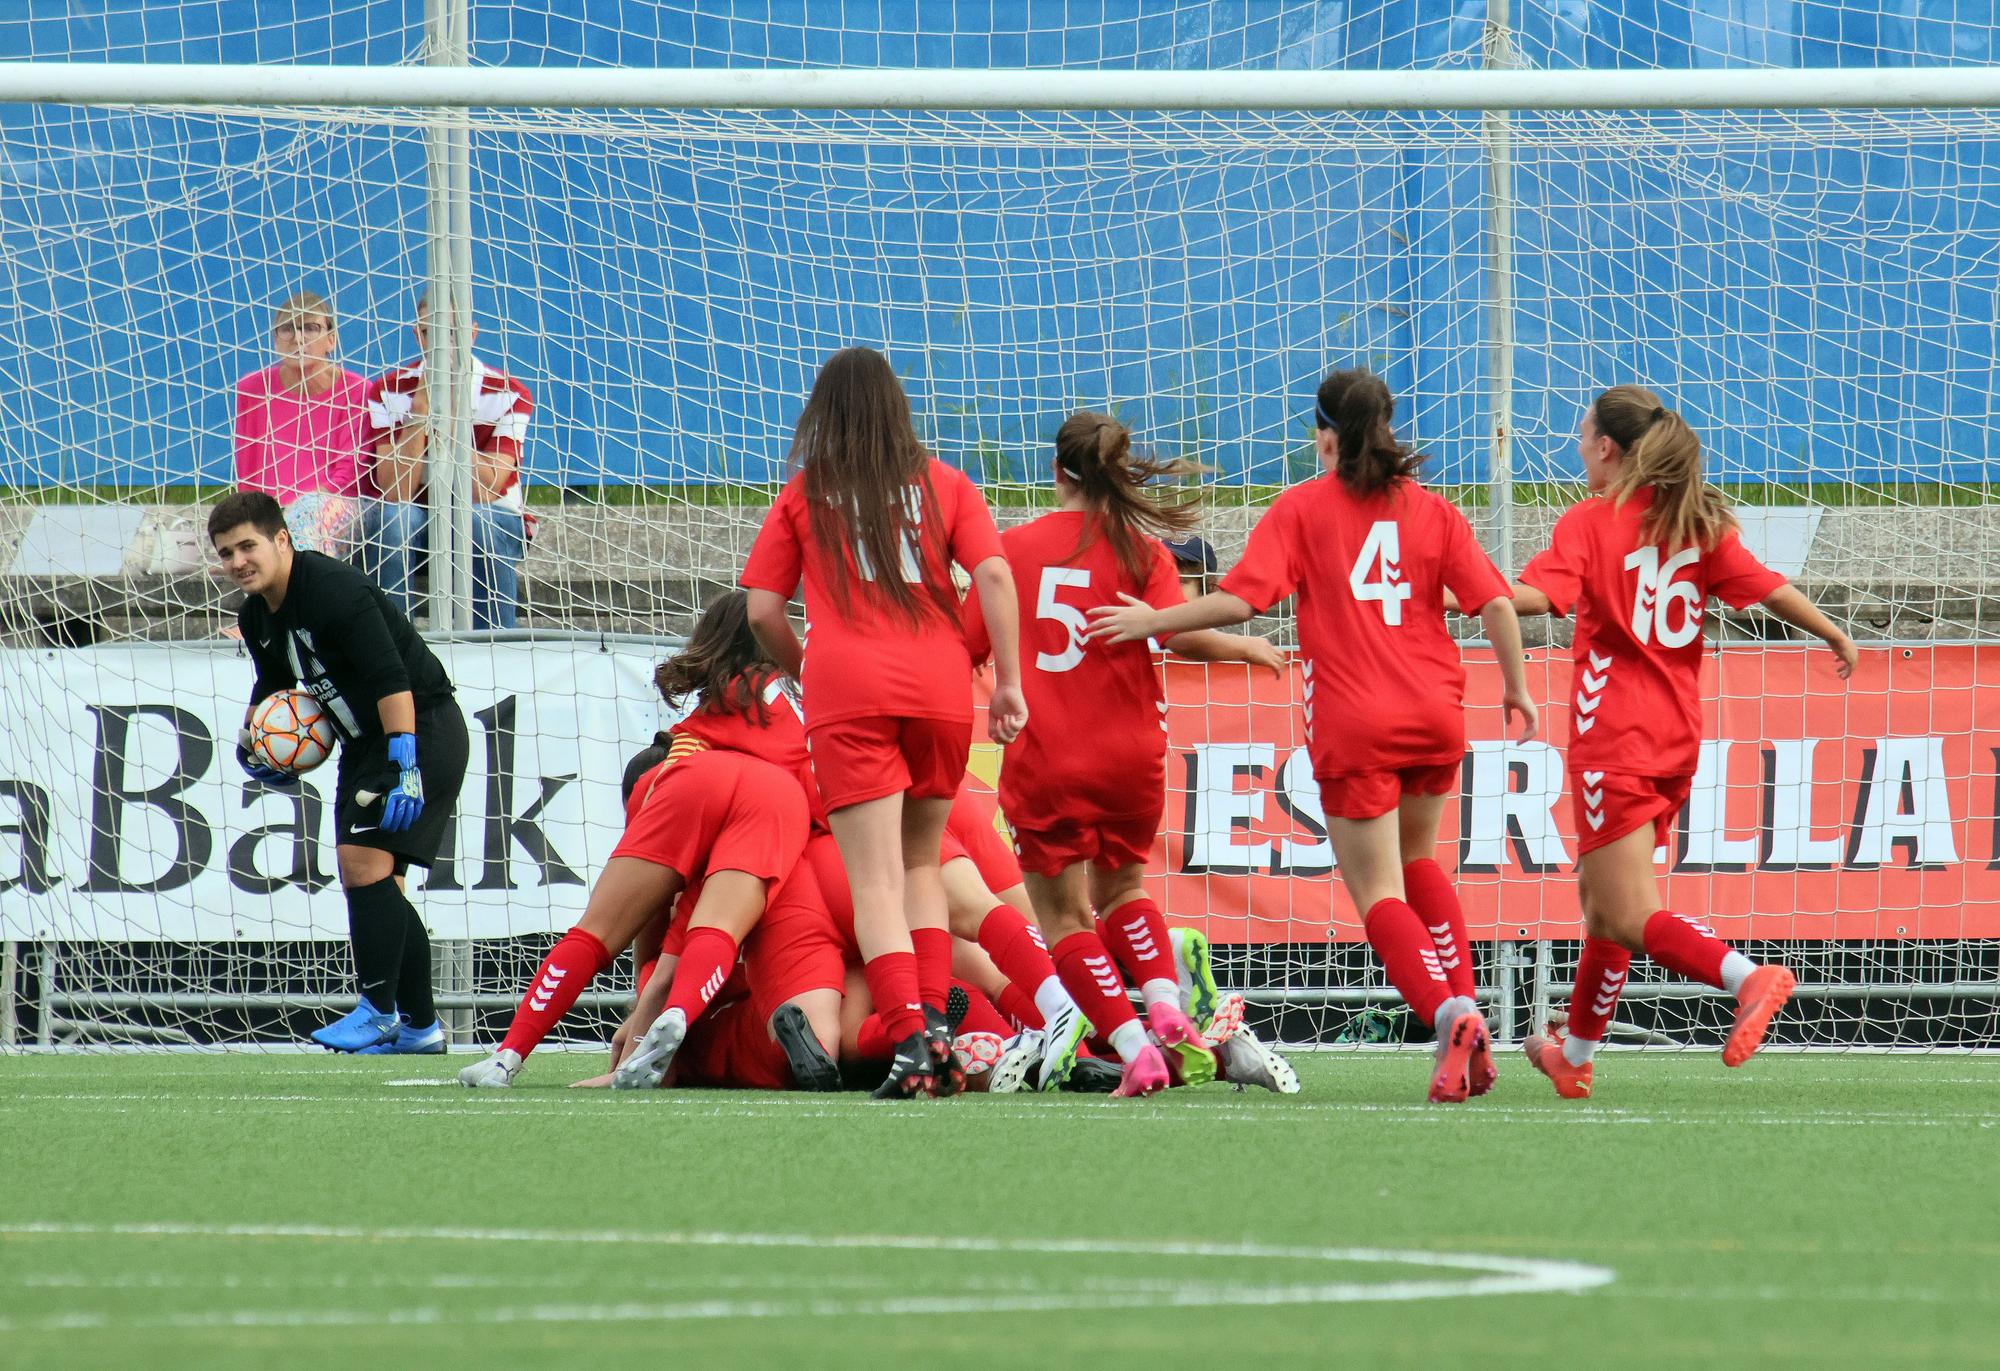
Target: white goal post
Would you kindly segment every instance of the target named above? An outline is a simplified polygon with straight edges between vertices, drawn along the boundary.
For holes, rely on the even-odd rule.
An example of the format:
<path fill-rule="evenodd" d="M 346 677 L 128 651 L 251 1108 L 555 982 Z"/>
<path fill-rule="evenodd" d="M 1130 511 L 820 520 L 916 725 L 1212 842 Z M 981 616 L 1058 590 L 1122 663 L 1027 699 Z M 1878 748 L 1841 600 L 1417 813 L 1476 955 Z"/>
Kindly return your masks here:
<path fill-rule="evenodd" d="M 280 835 L 186 728 L 169 738 L 148 675 L 219 711 L 236 686 L 186 502 L 219 485 L 212 458 L 129 458 L 121 426 L 188 449 L 227 447 L 226 420 L 185 377 L 239 372 L 279 286 L 331 274 L 388 365 L 415 285 L 431 295 L 433 505 L 427 621 L 485 693 L 456 882 L 427 901 L 461 1038 L 499 1009 L 573 912 L 575 890 L 510 848 L 526 833 L 575 873 L 605 815 L 603 760 L 653 727 L 641 666 L 734 571 L 779 464 L 799 381 L 833 338 L 885 344 L 922 399 L 930 440 L 1020 515 L 1035 507 L 1050 415 L 1116 405 L 1145 439 L 1217 470 L 1211 536 L 1227 565 L 1272 490 L 1300 476 L 1299 387 L 1327 364 L 1355 358 L 1392 376 L 1403 426 L 1511 574 L 1575 493 L 1570 427 L 1595 388 L 1637 378 L 1676 394 L 1765 555 L 1810 586 L 1878 657 L 1865 691 L 1840 699 L 1807 686 L 1806 654 L 1750 616 L 1722 624 L 1704 770 L 1666 865 L 1673 895 L 1801 969 L 1801 1046 L 1977 1046 L 2000 1036 L 2000 494 L 1993 263 L 2000 260 L 2000 67 L 1687 70 L 1232 71 L 633 69 L 467 66 L 464 40 L 440 31 L 421 66 L 0 63 L 0 104 L 132 120 L 96 143 L 51 120 L 47 147 L 161 167 L 115 193 L 52 170 L 23 222 L 0 230 L 32 305 L 0 367 L 0 408 L 30 415 L 0 454 L 0 870 L 0 1046 L 21 1035 L 262 1041 L 341 992 L 326 892 L 265 870 Z M 1389 1031 L 1367 1011 L 1393 1000 L 1356 942 L 1281 707 L 1232 685 L 1224 706 L 1176 679 L 1171 917 L 1210 923 L 1227 976 L 1289 1041 L 1368 1042 Z M 1458 852 L 1497 1026 L 1516 1037 L 1559 1002 L 1575 953 L 1559 764 L 1482 729 L 1467 755 Z M 524 562 L 531 631 L 470 636 L 475 319 L 538 386 L 542 532 Z M 169 900 L 103 874 L 105 850 L 154 875 L 187 856 L 169 801 L 208 816 L 214 896 L 250 911 L 226 928 L 195 909 L 198 879 Z M 1637 1042 L 1707 1044 L 1722 1022 L 1713 996 L 1634 974 L 1626 1034 Z M 130 514 L 112 570 L 73 567 L 37 537 L 93 536 Z M 575 682 L 537 756 L 514 681 Z M 1536 645 L 1539 678 L 1559 695 L 1567 661 L 1561 633 Z M 32 636 L 55 621 L 94 624 L 85 647 Z M 130 770 L 104 771 L 108 737 L 133 739 Z M 79 355 L 105 364 L 89 395 L 70 376 Z M 123 327 L 146 335 L 130 347 L 88 336 Z"/>

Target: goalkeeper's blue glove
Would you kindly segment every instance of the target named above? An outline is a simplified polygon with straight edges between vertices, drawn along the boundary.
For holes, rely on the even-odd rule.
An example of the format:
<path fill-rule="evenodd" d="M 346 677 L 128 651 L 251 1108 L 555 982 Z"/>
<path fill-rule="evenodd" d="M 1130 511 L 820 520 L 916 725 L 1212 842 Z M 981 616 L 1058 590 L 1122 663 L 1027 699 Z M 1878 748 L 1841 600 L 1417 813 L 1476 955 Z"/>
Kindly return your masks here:
<path fill-rule="evenodd" d="M 424 807 L 423 787 L 417 761 L 417 741 L 414 733 L 393 733 L 388 738 L 389 761 L 399 770 L 396 782 L 384 797 L 381 827 L 383 832 L 397 833 L 407 831 L 420 816 Z"/>
<path fill-rule="evenodd" d="M 236 753 L 237 760 L 244 771 L 252 780 L 275 786 L 289 786 L 297 783 L 298 777 L 292 774 L 266 765 L 252 748 L 252 733 L 247 727 L 240 730 Z"/>

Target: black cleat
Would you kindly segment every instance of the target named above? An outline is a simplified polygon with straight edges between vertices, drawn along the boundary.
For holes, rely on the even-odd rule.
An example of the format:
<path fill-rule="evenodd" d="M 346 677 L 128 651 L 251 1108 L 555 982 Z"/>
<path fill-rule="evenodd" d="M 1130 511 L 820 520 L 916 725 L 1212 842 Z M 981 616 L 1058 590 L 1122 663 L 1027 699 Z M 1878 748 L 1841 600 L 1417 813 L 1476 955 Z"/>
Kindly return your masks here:
<path fill-rule="evenodd" d="M 897 1044 L 888 1075 L 872 1092 L 873 1099 L 901 1099 L 934 1094 L 936 1084 L 932 1059 L 925 1033 L 914 1034 Z"/>
<path fill-rule="evenodd" d="M 1110 1094 L 1118 1087 L 1122 1074 L 1118 1067 L 1111 1062 L 1101 1058 L 1084 1057 L 1078 1059 L 1059 1088 L 1066 1092 Z"/>
<path fill-rule="evenodd" d="M 953 1045 L 956 1027 L 970 1006 L 968 997 L 955 986 L 950 993 L 949 1005 L 954 1008 L 963 1005 L 956 1020 L 926 1007 L 926 1028 L 922 1039 L 929 1053 L 934 1084 L 931 1093 L 940 1098 L 956 1095 L 965 1089 L 966 1076 L 963 1059 L 956 1052 Z"/>
<path fill-rule="evenodd" d="M 841 1071 L 824 1048 L 801 1008 L 788 1003 L 780 1006 L 772 1016 L 771 1026 L 777 1042 L 786 1055 L 796 1089 L 814 1092 L 836 1092 L 842 1089 Z"/>
<path fill-rule="evenodd" d="M 949 990 L 944 1011 L 944 1016 L 950 1035 L 955 1038 L 971 1008 L 969 995 L 963 986 L 955 984 Z"/>

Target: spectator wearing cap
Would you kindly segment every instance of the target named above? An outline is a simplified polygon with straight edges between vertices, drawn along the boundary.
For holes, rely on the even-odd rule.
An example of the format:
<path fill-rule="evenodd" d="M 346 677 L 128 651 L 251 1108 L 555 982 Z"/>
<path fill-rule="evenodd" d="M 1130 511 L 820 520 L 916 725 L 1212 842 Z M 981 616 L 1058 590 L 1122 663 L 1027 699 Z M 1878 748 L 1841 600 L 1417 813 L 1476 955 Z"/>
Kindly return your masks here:
<path fill-rule="evenodd" d="M 413 613 L 415 562 L 427 554 L 429 503 L 427 451 L 429 400 L 423 361 L 427 340 L 427 299 L 419 296 L 414 330 L 418 355 L 375 380 L 367 389 L 368 470 L 380 499 L 368 501 L 362 512 L 361 564 L 406 615 Z M 521 453 L 534 403 L 526 386 L 478 356 L 473 358 L 477 389 L 473 404 L 472 625 L 475 629 L 514 628 L 518 621 L 519 566 L 534 525 L 525 508 Z"/>
<path fill-rule="evenodd" d="M 1219 569 L 1217 554 L 1211 544 L 1199 536 L 1191 534 L 1183 538 L 1164 540 L 1164 544 L 1175 561 L 1177 571 L 1184 594 L 1190 601 L 1208 593 L 1213 587 L 1213 580 Z"/>

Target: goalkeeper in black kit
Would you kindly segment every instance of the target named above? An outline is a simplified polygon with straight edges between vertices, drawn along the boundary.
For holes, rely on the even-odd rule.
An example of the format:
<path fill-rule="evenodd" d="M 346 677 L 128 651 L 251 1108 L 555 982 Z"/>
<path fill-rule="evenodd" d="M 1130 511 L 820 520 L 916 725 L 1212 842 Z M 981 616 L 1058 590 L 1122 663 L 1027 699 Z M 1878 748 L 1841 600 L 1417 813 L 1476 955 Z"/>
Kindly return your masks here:
<path fill-rule="evenodd" d="M 379 587 L 345 563 L 315 552 L 294 550 L 280 504 L 266 493 L 241 492 L 225 498 L 208 518 L 208 534 L 224 569 L 246 593 L 238 623 L 257 672 L 250 707 L 278 690 L 296 686 L 318 699 L 341 739 L 335 801 L 336 856 L 348 910 L 359 1001 L 354 1011 L 310 1035 L 331 1050 L 362 1053 L 444 1053 L 447 1044 L 433 1002 L 428 932 L 403 890 L 409 865 L 431 866 L 447 836 L 469 756 L 467 728 L 442 664 Z M 236 753 L 253 781 L 290 785 L 297 778 L 265 766 L 251 751 L 246 727 Z"/>

